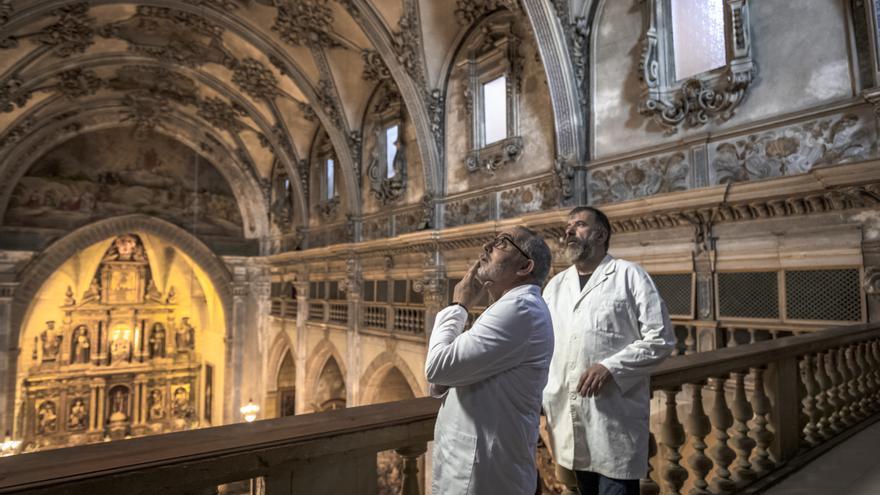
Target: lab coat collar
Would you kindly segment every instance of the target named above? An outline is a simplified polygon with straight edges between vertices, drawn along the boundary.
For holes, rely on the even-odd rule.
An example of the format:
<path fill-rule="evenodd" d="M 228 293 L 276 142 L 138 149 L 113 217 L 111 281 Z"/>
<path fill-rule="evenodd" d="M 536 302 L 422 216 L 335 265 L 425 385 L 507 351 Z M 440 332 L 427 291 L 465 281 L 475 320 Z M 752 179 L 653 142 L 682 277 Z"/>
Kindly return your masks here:
<path fill-rule="evenodd" d="M 567 271 L 565 278 L 565 283 L 575 302 L 573 306 L 575 309 L 581 301 L 586 295 L 605 281 L 614 272 L 616 267 L 614 262 L 615 258 L 607 253 L 606 255 L 594 271 L 584 288 L 580 290 L 580 284 L 579 277 L 576 266 L 572 265 Z"/>

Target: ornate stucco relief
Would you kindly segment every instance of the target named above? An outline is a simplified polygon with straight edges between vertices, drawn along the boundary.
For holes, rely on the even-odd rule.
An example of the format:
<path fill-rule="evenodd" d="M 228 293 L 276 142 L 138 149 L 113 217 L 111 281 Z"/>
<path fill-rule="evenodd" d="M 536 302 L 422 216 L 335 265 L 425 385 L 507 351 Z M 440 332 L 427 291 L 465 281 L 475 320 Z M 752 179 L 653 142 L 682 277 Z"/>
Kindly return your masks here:
<path fill-rule="evenodd" d="M 588 185 L 591 201 L 598 204 L 624 201 L 669 192 L 688 189 L 691 166 L 688 158 L 683 151 L 667 155 L 655 156 L 591 170 L 588 175 Z"/>
<path fill-rule="evenodd" d="M 807 172 L 817 167 L 828 166 L 871 158 L 877 155 L 875 125 L 869 114 L 855 112 L 822 118 L 725 141 L 710 146 L 710 176 L 713 184 L 748 181 Z"/>

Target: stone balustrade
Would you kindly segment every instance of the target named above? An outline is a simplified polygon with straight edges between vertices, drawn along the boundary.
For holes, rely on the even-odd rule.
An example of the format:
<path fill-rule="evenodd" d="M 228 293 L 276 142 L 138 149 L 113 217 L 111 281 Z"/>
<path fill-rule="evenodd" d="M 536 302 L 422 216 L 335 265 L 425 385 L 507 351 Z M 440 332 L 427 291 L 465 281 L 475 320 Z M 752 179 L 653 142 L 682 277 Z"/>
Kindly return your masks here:
<path fill-rule="evenodd" d="M 651 376 L 657 406 L 652 412 L 651 473 L 642 483 L 642 494 L 729 494 L 761 486 L 877 419 L 880 411 L 880 323 L 837 328 L 672 358 L 660 365 Z M 64 493 L 162 493 L 167 495 L 215 492 L 217 485 L 261 477 L 267 495 L 307 493 L 376 493 L 376 452 L 393 449 L 403 457 L 403 494 L 421 494 L 420 458 L 432 436 L 439 402 L 428 397 L 406 401 L 198 430 L 0 458 L 0 493 L 47 494 L 63 489 Z"/>

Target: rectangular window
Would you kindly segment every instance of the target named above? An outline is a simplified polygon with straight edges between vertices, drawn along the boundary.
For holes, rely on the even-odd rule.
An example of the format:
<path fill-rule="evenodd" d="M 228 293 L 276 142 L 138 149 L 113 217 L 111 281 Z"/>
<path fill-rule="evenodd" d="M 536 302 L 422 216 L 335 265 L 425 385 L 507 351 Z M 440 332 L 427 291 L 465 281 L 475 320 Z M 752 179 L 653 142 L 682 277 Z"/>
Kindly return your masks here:
<path fill-rule="evenodd" d="M 677 81 L 687 79 L 723 66 L 727 64 L 725 37 L 724 14 L 724 0 L 671 0 L 671 12 L 675 73 Z"/>
<path fill-rule="evenodd" d="M 336 195 L 336 189 L 334 173 L 335 173 L 334 160 L 332 159 L 326 159 L 326 195 L 325 199 L 332 200 Z"/>
<path fill-rule="evenodd" d="M 502 76 L 485 83 L 482 85 L 483 107 L 483 123 L 484 137 L 483 144 L 488 145 L 503 139 L 507 138 L 507 103 L 506 76 Z"/>
<path fill-rule="evenodd" d="M 385 132 L 386 148 L 386 178 L 390 179 L 394 177 L 396 173 L 394 169 L 394 162 L 396 157 L 398 134 L 398 125 L 395 124 L 386 128 Z"/>

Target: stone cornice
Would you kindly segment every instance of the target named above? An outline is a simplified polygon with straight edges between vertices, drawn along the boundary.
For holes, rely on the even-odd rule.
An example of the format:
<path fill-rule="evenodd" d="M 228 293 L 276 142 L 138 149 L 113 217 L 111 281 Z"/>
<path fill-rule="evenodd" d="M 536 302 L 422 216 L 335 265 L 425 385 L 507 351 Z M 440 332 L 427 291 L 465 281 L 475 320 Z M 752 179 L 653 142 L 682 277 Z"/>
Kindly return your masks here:
<path fill-rule="evenodd" d="M 810 214 L 831 211 L 862 208 L 880 203 L 880 159 L 858 163 L 817 169 L 805 174 L 767 180 L 716 186 L 660 195 L 603 206 L 603 210 L 610 218 L 614 232 L 637 232 L 705 223 L 716 223 Z M 522 225 L 537 230 L 552 240 L 561 235 L 568 208 L 546 211 L 503 220 L 466 225 L 449 229 L 422 231 L 391 238 L 284 253 L 265 258 L 270 264 L 277 264 L 359 255 L 373 256 L 461 249 L 479 246 L 497 231 L 509 226 Z"/>

